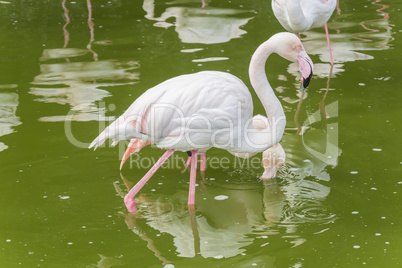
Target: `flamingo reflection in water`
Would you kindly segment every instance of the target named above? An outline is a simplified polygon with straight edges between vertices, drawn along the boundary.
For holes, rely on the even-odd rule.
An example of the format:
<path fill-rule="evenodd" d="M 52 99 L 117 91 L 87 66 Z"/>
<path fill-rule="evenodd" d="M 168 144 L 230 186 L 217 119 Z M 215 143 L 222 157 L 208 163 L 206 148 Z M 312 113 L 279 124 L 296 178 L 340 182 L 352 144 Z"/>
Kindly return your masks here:
<path fill-rule="evenodd" d="M 254 244 L 258 244 L 262 247 L 274 246 L 284 241 L 291 247 L 298 246 L 306 241 L 305 233 L 299 233 L 299 227 L 308 222 L 312 227 L 313 232 L 329 229 L 331 222 L 336 221 L 336 215 L 323 202 L 331 189 L 322 181 L 318 181 L 314 178 L 296 179 L 290 176 L 283 176 L 285 171 L 281 171 L 281 180 L 273 179 L 265 182 L 263 187 L 255 181 L 239 181 L 235 184 L 233 176 L 227 179 L 231 181 L 230 185 L 224 182 L 225 178 L 215 179 L 207 178 L 204 190 L 197 195 L 197 212 L 188 213 L 186 207 L 182 205 L 186 197 L 186 191 L 184 187 L 177 188 L 168 178 L 159 179 L 158 185 L 163 183 L 163 188 L 169 187 L 176 190 L 168 195 L 162 192 L 160 186 L 150 193 L 143 193 L 137 197 L 138 211 L 135 215 L 130 213 L 120 212 L 124 216 L 127 225 L 136 235 L 147 243 L 148 247 L 163 264 L 171 262 L 167 258 L 168 253 L 162 251 L 162 245 L 166 249 L 166 243 L 173 243 L 178 257 L 192 258 L 198 256 L 205 258 L 228 258 L 247 253 L 248 247 Z M 125 195 L 125 191 L 121 189 L 119 183 L 115 183 L 115 188 L 123 199 Z M 127 191 L 134 185 L 122 176 Z M 162 234 L 168 234 L 171 236 L 154 236 L 155 232 Z M 172 242 L 166 238 L 173 236 Z"/>
<path fill-rule="evenodd" d="M 145 17 L 150 20 L 155 21 L 154 26 L 163 28 L 174 27 L 180 39 L 184 43 L 213 44 L 227 42 L 234 38 L 238 38 L 247 32 L 241 29 L 251 18 L 252 11 L 248 10 L 224 8 L 208 7 L 209 8 L 181 6 L 174 2 L 170 3 L 171 6 L 165 9 L 160 16 L 155 16 L 155 7 L 154 0 L 144 0 L 143 8 L 146 13 Z M 189 0 L 185 3 L 192 2 L 199 3 L 199 0 Z M 174 24 L 167 21 L 172 18 L 176 20 Z M 203 7 L 207 7 L 207 2 L 203 0 Z"/>
<path fill-rule="evenodd" d="M 16 113 L 19 102 L 18 100 L 19 96 L 17 93 L 11 92 L 1 92 L 0 95 L 0 137 L 6 135 L 13 133 L 15 130 L 12 128 L 19 125 L 22 123 Z M 14 84 L 10 84 L 8 85 L 0 85 L 0 89 L 15 88 L 18 86 Z M 8 148 L 8 146 L 2 142 L 0 142 L 0 152 Z"/>
<path fill-rule="evenodd" d="M 154 252 L 156 257 L 161 260 L 163 264 L 170 263 L 159 249 L 159 242 L 151 240 L 147 233 L 153 230 L 172 235 L 174 244 L 179 257 L 194 257 L 199 255 L 205 258 L 213 257 L 217 258 L 222 257 L 227 258 L 235 256 L 245 252 L 245 247 L 252 244 L 254 239 L 246 236 L 252 233 L 255 227 L 269 223 L 260 217 L 264 214 L 271 223 L 279 221 L 283 206 L 277 206 L 272 199 L 278 198 L 282 203 L 284 196 L 277 187 L 276 182 L 264 187 L 272 192 L 265 195 L 267 202 L 272 202 L 264 213 L 261 203 L 262 197 L 260 193 L 261 188 L 260 184 L 244 185 L 240 188 L 229 190 L 217 190 L 211 185 L 197 197 L 197 213 L 188 213 L 187 209 L 182 205 L 184 188 L 177 189 L 175 194 L 167 196 L 153 193 L 153 197 L 143 194 L 137 198 L 139 205 L 137 214 L 119 212 L 125 216 L 126 226 L 152 247 L 147 246 Z M 116 182 L 115 187 L 120 196 L 124 199 L 125 193 Z M 122 176 L 127 189 L 131 188 L 132 184 Z M 218 199 L 223 195 L 228 197 L 228 201 Z M 208 180 L 208 184 L 214 181 Z M 155 199 L 155 195 L 160 197 Z"/>
<path fill-rule="evenodd" d="M 40 102 L 51 103 L 57 103 L 63 105 L 67 104 L 71 106 L 70 112 L 66 115 L 59 115 L 45 116 L 40 118 L 41 121 L 88 121 L 92 120 L 103 121 L 114 119 L 106 116 L 106 107 L 96 107 L 95 102 L 99 101 L 111 95 L 105 88 L 110 86 L 129 85 L 134 85 L 139 79 L 139 74 L 133 71 L 139 68 L 139 63 L 135 61 L 121 62 L 114 60 L 99 60 L 99 55 L 94 51 L 93 46 L 95 42 L 95 36 L 94 25 L 92 17 L 92 7 L 91 0 L 87 0 L 88 18 L 87 22 L 90 34 L 88 43 L 85 48 L 80 48 L 68 47 L 70 40 L 70 33 L 68 29 L 71 23 L 67 1 L 63 0 L 62 5 L 66 22 L 63 26 L 64 43 L 62 48 L 47 48 L 43 50 L 40 60 L 40 69 L 41 73 L 34 78 L 29 93 L 38 96 L 35 100 Z M 92 61 L 71 61 L 71 58 L 78 58 L 87 55 L 88 53 L 92 54 Z M 65 59 L 65 62 L 60 62 L 54 63 L 54 59 Z M 96 43 L 106 45 L 110 43 L 106 41 Z M 59 86 L 64 84 L 64 88 Z"/>

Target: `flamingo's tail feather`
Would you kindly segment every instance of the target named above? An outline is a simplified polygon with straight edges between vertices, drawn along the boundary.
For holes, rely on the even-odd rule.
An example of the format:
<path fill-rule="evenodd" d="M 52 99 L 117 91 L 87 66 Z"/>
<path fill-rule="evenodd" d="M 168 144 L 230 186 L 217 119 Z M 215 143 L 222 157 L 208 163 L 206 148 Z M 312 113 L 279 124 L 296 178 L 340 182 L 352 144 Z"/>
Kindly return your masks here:
<path fill-rule="evenodd" d="M 99 147 L 105 142 L 108 137 L 105 132 L 104 130 L 90 145 L 88 148 L 91 149 L 89 148 L 94 148 L 95 151 L 98 147 Z"/>

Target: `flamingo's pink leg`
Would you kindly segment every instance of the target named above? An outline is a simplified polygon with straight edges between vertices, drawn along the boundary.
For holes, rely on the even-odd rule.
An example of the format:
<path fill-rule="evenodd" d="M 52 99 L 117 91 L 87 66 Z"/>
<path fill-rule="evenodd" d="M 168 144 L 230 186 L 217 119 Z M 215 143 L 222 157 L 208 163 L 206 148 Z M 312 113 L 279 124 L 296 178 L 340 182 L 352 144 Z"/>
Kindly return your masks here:
<path fill-rule="evenodd" d="M 331 65 L 333 65 L 333 60 L 331 46 L 329 36 L 328 30 L 327 23 L 325 23 L 325 29 L 326 35 L 328 46 L 330 58 Z"/>
<path fill-rule="evenodd" d="M 200 155 L 200 170 L 201 172 L 205 171 L 206 159 L 206 152 L 201 152 Z"/>
<path fill-rule="evenodd" d="M 189 193 L 188 206 L 194 206 L 195 202 L 195 189 L 196 179 L 197 161 L 197 151 L 192 149 L 191 164 L 190 178 Z"/>
<path fill-rule="evenodd" d="M 166 151 L 154 165 L 145 175 L 129 192 L 125 197 L 124 200 L 126 206 L 130 213 L 131 212 L 135 212 L 136 210 L 134 197 L 152 176 L 163 164 L 174 152 L 173 148 Z"/>

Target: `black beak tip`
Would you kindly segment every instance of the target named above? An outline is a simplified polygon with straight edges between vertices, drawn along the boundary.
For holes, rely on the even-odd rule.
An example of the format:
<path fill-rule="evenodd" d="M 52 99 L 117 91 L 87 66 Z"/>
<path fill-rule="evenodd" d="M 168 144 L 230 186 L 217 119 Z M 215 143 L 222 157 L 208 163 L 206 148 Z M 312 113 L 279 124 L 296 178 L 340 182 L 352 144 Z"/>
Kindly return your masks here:
<path fill-rule="evenodd" d="M 303 87 L 306 88 L 307 88 L 310 83 L 310 82 L 312 78 L 312 73 L 306 78 L 303 77 Z"/>

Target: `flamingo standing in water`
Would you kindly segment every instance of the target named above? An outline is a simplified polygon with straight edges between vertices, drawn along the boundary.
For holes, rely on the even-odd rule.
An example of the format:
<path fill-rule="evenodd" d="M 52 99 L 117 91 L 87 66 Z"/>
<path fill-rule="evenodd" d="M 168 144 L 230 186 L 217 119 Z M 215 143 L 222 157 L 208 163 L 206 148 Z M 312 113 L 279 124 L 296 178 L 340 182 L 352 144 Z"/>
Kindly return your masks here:
<path fill-rule="evenodd" d="M 272 8 L 275 16 L 283 27 L 288 31 L 294 33 L 299 36 L 299 33 L 307 31 L 311 29 L 324 26 L 326 34 L 331 64 L 333 65 L 332 53 L 328 31 L 327 22 L 331 16 L 337 4 L 337 0 L 272 0 Z"/>
<path fill-rule="evenodd" d="M 313 65 L 311 60 L 305 51 L 301 42 L 294 34 L 286 33 L 277 33 L 259 46 L 253 55 L 249 67 L 250 82 L 263 105 L 267 116 L 263 117 L 266 122 L 264 129 L 256 128 L 253 123 L 253 104 L 251 95 L 246 85 L 238 78 L 228 73 L 216 71 L 206 71 L 174 77 L 148 90 L 138 98 L 134 102 L 125 112 L 102 132 L 91 144 L 88 148 L 96 148 L 103 144 L 106 139 L 110 138 L 114 140 L 114 144 L 123 139 L 137 139 L 144 143 L 152 143 L 162 149 L 168 149 L 146 174 L 129 192 L 124 199 L 125 205 L 130 212 L 136 212 L 134 197 L 157 170 L 175 151 L 192 151 L 188 207 L 194 209 L 197 156 L 199 152 L 204 153 L 211 147 L 226 149 L 233 153 L 255 153 L 262 152 L 277 144 L 282 137 L 286 123 L 285 115 L 281 104 L 274 92 L 267 79 L 265 71 L 265 64 L 268 58 L 273 52 L 286 59 L 298 63 L 300 69 L 303 88 L 307 87 L 311 80 Z"/>
<path fill-rule="evenodd" d="M 284 164 L 286 157 L 283 147 L 278 143 L 270 148 L 263 152 L 263 160 L 264 172 L 261 177 L 261 179 L 270 179 L 275 177 L 278 169 Z M 141 140 L 136 138 L 131 140 L 129 144 L 127 149 L 123 155 L 120 165 L 120 171 L 126 161 L 132 154 L 137 153 L 143 148 L 152 142 Z M 268 124 L 266 118 L 260 115 L 253 116 L 252 123 L 253 127 L 257 130 L 264 130 Z M 206 159 L 205 160 L 206 154 L 205 152 L 200 152 L 200 166 L 201 174 L 203 177 L 205 171 Z M 244 158 L 249 158 L 257 153 L 235 153 L 228 151 L 237 157 Z M 187 151 L 188 156 L 189 156 L 185 165 L 186 169 L 190 165 L 191 161 L 191 151 Z"/>

